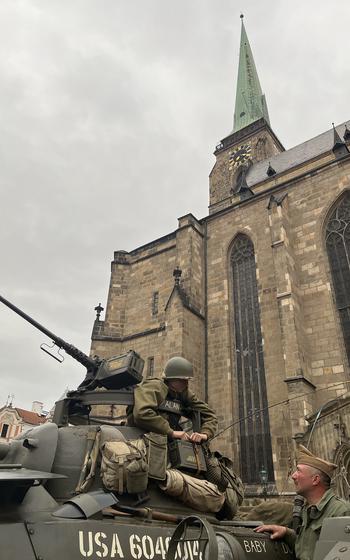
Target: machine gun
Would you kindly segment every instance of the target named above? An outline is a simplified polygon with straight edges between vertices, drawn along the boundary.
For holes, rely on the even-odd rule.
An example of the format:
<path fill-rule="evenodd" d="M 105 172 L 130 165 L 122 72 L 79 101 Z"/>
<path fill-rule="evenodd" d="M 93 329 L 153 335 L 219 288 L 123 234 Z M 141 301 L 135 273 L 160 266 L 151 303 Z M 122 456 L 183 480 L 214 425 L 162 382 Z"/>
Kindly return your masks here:
<path fill-rule="evenodd" d="M 131 350 L 124 354 L 106 359 L 102 359 L 98 357 L 91 358 L 71 344 L 65 341 L 47 329 L 31 317 L 0 295 L 0 301 L 9 308 L 51 339 L 58 349 L 62 349 L 69 355 L 88 369 L 85 378 L 74 393 L 83 393 L 87 391 L 92 391 L 98 387 L 102 387 L 113 390 L 117 390 L 138 384 L 142 379 L 142 373 L 144 362 L 137 353 Z M 61 363 L 64 359 L 63 355 L 58 351 L 57 355 L 52 354 L 49 347 L 43 343 L 40 348 Z"/>

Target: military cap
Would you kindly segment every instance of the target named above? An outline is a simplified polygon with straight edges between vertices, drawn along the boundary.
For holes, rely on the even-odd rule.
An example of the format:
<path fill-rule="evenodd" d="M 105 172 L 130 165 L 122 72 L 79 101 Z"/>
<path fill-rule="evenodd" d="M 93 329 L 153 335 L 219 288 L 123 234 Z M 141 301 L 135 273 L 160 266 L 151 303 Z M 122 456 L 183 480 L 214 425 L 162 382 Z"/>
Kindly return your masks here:
<path fill-rule="evenodd" d="M 319 470 L 331 478 L 334 470 L 337 468 L 337 465 L 333 463 L 327 461 L 312 454 L 307 448 L 300 444 L 297 451 L 297 464 L 301 464 L 313 467 Z"/>

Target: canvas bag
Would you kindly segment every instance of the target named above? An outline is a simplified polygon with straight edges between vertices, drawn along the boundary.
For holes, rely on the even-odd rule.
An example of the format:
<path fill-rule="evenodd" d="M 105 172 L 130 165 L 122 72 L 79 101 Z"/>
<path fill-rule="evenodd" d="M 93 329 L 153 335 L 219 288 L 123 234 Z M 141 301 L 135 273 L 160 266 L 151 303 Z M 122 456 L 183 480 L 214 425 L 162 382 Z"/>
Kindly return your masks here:
<path fill-rule="evenodd" d="M 142 493 L 147 489 L 148 481 L 148 466 L 146 458 L 146 446 L 142 439 L 127 441 L 107 441 L 101 447 L 102 458 L 101 467 L 101 475 L 104 486 L 109 490 L 122 494 L 125 492 L 130 493 Z"/>
<path fill-rule="evenodd" d="M 162 481 L 166 479 L 167 457 L 167 436 L 165 435 L 150 432 L 143 435 L 147 450 L 148 476 L 151 478 Z"/>

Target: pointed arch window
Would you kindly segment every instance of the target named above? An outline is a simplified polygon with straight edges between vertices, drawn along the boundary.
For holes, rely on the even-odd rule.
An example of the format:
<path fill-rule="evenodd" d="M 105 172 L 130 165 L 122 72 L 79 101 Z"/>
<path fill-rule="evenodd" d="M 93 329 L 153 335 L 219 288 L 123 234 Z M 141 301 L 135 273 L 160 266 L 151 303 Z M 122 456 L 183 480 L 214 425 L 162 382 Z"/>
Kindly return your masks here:
<path fill-rule="evenodd" d="M 236 357 L 236 368 L 238 399 L 238 412 L 240 420 L 239 432 L 241 475 L 246 483 L 256 484 L 260 482 L 259 472 L 264 467 L 268 474 L 268 480 L 274 482 L 274 477 L 267 397 L 259 306 L 254 248 L 253 243 L 246 235 L 239 234 L 232 247 L 230 258 L 232 277 L 234 314 L 233 318 L 234 336 L 233 346 Z"/>
<path fill-rule="evenodd" d="M 336 304 L 339 314 L 344 338 L 345 348 L 350 363 L 350 195 L 348 192 L 339 202 L 329 217 L 326 228 L 326 244 L 333 283 Z"/>

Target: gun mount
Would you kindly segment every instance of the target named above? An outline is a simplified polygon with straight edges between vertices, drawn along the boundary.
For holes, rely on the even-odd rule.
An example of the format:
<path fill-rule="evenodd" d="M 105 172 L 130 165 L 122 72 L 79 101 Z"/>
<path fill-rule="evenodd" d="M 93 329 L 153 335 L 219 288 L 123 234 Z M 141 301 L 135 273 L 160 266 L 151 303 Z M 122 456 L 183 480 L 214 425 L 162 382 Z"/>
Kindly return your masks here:
<path fill-rule="evenodd" d="M 142 379 L 142 373 L 144 362 L 137 353 L 131 350 L 124 354 L 106 359 L 102 359 L 98 357 L 91 358 L 74 346 L 56 335 L 13 304 L 0 295 L 0 302 L 1 302 L 52 340 L 54 345 L 63 350 L 74 359 L 83 365 L 87 370 L 85 378 L 74 393 L 80 393 L 93 390 L 99 387 L 103 387 L 107 389 L 118 390 L 138 384 Z M 42 344 L 41 349 L 60 362 L 64 359 L 60 353 L 61 359 L 54 355 Z"/>

